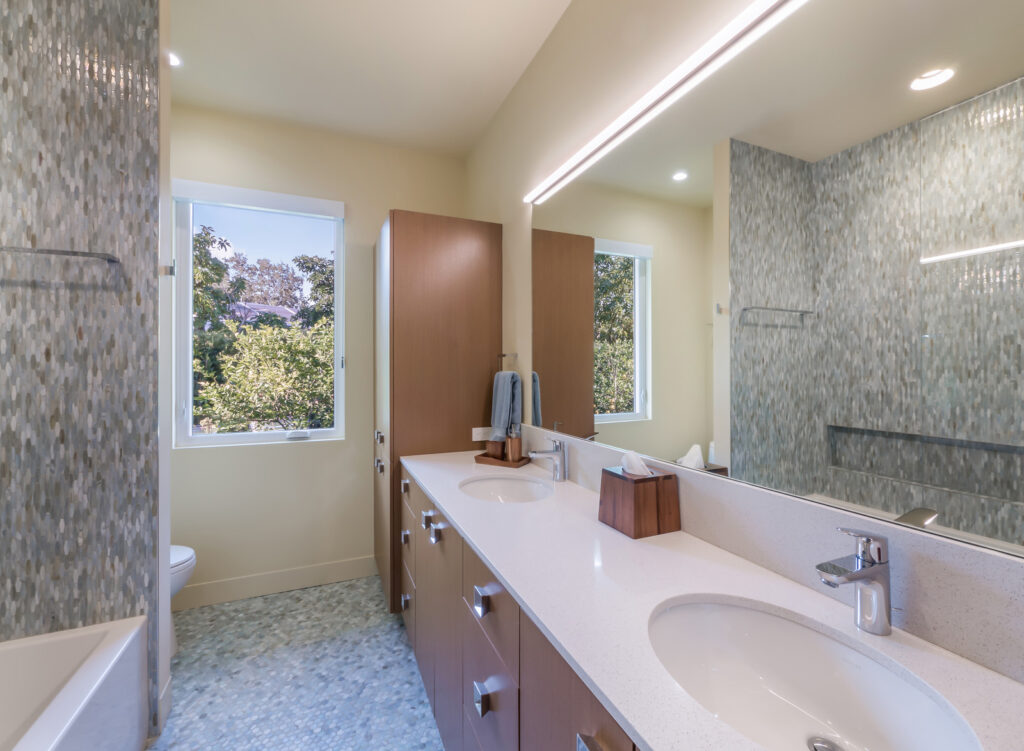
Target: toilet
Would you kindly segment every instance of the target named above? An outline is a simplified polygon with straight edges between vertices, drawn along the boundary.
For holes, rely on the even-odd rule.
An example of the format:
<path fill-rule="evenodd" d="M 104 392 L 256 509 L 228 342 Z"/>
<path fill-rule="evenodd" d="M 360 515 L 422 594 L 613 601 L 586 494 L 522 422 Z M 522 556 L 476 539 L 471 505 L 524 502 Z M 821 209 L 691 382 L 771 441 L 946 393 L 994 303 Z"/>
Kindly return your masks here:
<path fill-rule="evenodd" d="M 170 594 L 172 599 L 184 587 L 192 574 L 196 563 L 195 551 L 191 547 L 176 545 L 170 545 Z M 177 651 L 177 642 L 172 618 L 171 647 L 172 657 Z"/>

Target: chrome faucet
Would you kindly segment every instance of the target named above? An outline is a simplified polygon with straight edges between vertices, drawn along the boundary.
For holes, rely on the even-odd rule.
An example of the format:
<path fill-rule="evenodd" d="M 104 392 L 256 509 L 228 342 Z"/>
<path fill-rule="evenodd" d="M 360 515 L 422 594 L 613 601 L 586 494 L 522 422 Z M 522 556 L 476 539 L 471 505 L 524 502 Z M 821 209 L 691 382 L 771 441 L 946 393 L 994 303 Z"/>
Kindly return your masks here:
<path fill-rule="evenodd" d="M 566 480 L 568 475 L 568 462 L 567 445 L 564 440 L 558 440 L 552 439 L 552 449 L 547 451 L 529 451 L 529 459 L 534 460 L 540 458 L 547 458 L 552 460 L 552 479 L 557 482 Z"/>
<path fill-rule="evenodd" d="M 822 583 L 832 588 L 849 583 L 855 583 L 855 621 L 857 628 L 874 635 L 887 635 L 891 633 L 890 573 L 887 538 L 866 532 L 841 527 L 837 530 L 857 538 L 857 554 L 818 564 L 816 569 Z"/>

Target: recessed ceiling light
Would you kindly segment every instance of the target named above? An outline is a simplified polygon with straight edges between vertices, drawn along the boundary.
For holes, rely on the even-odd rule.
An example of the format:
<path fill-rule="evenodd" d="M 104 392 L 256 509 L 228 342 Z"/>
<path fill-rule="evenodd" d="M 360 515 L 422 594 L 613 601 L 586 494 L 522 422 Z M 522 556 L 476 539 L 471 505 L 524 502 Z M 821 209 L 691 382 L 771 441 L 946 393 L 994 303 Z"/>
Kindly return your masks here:
<path fill-rule="evenodd" d="M 954 71 L 949 68 L 941 68 L 932 70 L 923 74 L 911 82 L 910 87 L 912 90 L 919 91 L 930 89 L 948 82 L 954 75 Z"/>
<path fill-rule="evenodd" d="M 176 53 L 172 52 L 168 52 L 167 56 L 168 58 L 168 62 L 171 67 L 180 67 L 182 64 L 182 60 Z"/>
<path fill-rule="evenodd" d="M 672 179 L 677 182 L 685 181 L 688 177 L 688 172 L 680 170 L 676 172 L 672 175 Z"/>

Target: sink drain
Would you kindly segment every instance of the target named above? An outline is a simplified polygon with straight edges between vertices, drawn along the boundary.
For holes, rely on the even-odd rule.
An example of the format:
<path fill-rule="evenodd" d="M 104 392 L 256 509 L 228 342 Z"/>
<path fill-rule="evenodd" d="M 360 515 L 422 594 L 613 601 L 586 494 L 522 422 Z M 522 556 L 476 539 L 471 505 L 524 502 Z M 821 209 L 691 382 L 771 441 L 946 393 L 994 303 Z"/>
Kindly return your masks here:
<path fill-rule="evenodd" d="M 833 742 L 827 739 L 819 737 L 812 737 L 808 739 L 807 744 L 809 751 L 844 751 L 841 747 L 837 745 Z"/>

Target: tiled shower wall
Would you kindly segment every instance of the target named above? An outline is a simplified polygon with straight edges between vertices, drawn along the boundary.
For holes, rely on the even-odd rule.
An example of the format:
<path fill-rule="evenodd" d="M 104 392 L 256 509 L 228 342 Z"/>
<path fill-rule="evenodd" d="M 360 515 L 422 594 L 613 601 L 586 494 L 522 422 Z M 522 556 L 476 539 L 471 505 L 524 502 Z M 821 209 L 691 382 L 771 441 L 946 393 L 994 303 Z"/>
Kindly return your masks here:
<path fill-rule="evenodd" d="M 921 258 L 1024 238 L 1024 82 L 1017 81 L 919 122 L 913 123 L 813 164 L 736 141 L 732 145 L 731 202 L 732 472 L 739 478 L 802 495 L 818 493 L 897 514 L 922 505 L 940 511 L 938 524 L 1019 544 L 1024 543 L 1024 251 L 1014 250 L 922 265 Z M 811 310 L 813 315 L 740 310 L 753 306 Z"/>
<path fill-rule="evenodd" d="M 6 0 L 0 4 L 0 246 L 109 252 L 121 263 L 0 251 L 0 639 L 9 639 L 144 614 L 149 615 L 150 675 L 155 677 L 157 605 L 157 358 L 158 129 L 157 108 L 158 32 L 156 0 Z M 155 708 L 155 683 L 149 688 Z"/>

